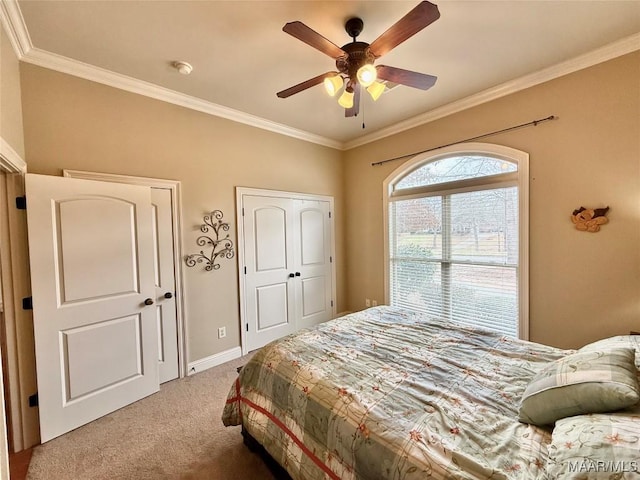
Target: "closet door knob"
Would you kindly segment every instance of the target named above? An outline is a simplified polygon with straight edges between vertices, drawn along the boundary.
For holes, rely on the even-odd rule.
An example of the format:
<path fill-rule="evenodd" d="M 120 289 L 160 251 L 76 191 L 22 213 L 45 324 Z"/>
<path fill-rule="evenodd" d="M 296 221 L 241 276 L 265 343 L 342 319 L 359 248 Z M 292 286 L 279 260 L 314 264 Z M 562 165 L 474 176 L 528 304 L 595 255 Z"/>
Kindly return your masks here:
<path fill-rule="evenodd" d="M 295 276 L 294 273 L 289 273 L 288 277 L 291 278 L 293 278 Z"/>
<path fill-rule="evenodd" d="M 301 273 L 300 272 L 296 272 L 295 274 L 296 278 L 297 276 L 301 276 Z"/>
<path fill-rule="evenodd" d="M 149 298 L 147 298 L 146 300 L 145 298 L 144 304 L 148 306 L 153 305 L 154 303 L 153 299 Z"/>
<path fill-rule="evenodd" d="M 171 292 L 167 292 L 164 294 L 164 298 L 169 299 L 171 299 L 173 296 Z"/>

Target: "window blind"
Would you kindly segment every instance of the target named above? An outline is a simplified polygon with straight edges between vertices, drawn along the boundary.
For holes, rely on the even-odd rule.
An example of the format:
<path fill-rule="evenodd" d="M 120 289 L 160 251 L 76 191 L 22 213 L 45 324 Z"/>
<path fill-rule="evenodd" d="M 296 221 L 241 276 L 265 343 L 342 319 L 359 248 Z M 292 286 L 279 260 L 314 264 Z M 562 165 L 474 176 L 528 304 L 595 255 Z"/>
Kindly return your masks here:
<path fill-rule="evenodd" d="M 518 189 L 510 186 L 443 195 L 406 199 L 399 198 L 389 203 L 390 289 L 391 304 L 425 312 L 430 315 L 477 327 L 485 328 L 510 336 L 518 336 Z"/>

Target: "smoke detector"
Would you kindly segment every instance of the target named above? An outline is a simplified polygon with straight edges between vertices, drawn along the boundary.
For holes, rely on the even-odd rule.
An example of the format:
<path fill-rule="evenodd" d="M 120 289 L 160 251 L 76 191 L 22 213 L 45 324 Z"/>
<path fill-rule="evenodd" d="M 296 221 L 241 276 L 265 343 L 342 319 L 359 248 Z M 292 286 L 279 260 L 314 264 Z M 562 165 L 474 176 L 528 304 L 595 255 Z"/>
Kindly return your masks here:
<path fill-rule="evenodd" d="M 173 66 L 179 73 L 184 75 L 188 75 L 192 72 L 193 68 L 189 63 L 182 61 L 175 61 L 174 63 L 173 61 Z"/>

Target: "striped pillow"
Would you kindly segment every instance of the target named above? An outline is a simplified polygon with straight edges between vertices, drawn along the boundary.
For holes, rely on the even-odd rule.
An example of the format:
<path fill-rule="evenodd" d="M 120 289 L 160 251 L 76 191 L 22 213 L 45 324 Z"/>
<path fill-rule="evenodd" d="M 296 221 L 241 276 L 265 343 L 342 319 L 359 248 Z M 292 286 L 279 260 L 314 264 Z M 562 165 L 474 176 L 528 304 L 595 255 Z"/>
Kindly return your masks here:
<path fill-rule="evenodd" d="M 574 353 L 550 363 L 537 373 L 528 385 L 521 400 L 518 419 L 522 422 L 538 425 L 549 425 L 562 418 L 583 414 L 615 411 L 636 404 L 640 399 L 640 395 L 635 364 L 635 350 L 628 348 L 615 348 L 607 350 L 580 352 Z"/>

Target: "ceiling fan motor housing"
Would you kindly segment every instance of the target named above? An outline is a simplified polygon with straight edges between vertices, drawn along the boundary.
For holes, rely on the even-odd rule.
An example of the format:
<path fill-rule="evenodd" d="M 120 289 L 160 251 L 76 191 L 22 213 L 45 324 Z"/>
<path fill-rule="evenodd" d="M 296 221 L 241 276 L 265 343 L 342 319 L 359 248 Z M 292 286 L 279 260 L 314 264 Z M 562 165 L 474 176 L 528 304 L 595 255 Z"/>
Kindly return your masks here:
<path fill-rule="evenodd" d="M 346 54 L 336 59 L 336 66 L 339 72 L 345 74 L 351 79 L 351 83 L 355 82 L 357 72 L 360 67 L 368 63 L 374 64 L 375 56 L 369 52 L 369 44 L 364 42 L 359 42 L 355 40 L 360 34 L 364 28 L 364 24 L 363 20 L 357 17 L 352 17 L 345 24 L 345 30 L 349 36 L 353 38 L 353 42 L 343 46 L 342 49 Z"/>
<path fill-rule="evenodd" d="M 353 80 L 356 76 L 357 72 L 360 67 L 368 63 L 374 64 L 373 63 L 376 57 L 370 52 L 368 43 L 364 42 L 353 42 L 343 46 L 342 49 L 347 55 L 340 57 L 336 60 L 336 66 L 338 71 L 346 75 Z"/>

